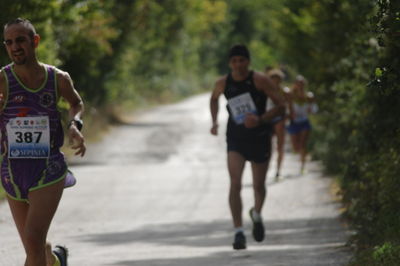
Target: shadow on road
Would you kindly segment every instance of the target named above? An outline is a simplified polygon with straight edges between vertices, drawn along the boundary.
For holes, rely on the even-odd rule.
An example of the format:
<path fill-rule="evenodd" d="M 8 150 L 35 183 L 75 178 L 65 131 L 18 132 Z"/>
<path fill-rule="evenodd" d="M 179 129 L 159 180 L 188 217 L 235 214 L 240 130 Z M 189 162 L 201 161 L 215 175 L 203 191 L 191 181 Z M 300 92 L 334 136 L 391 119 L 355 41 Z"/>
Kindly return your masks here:
<path fill-rule="evenodd" d="M 130 231 L 88 235 L 83 237 L 83 241 L 95 242 L 99 245 L 111 246 L 116 245 L 134 245 L 152 244 L 162 247 L 172 246 L 186 248 L 196 248 L 207 249 L 207 256 L 184 258 L 157 258 L 157 253 L 155 249 L 153 258 L 144 260 L 119 261 L 111 265 L 217 265 L 212 262 L 224 260 L 232 260 L 243 263 L 242 259 L 248 261 L 243 265 L 343 265 L 348 259 L 347 248 L 343 245 L 347 235 L 341 227 L 337 218 L 322 218 L 318 219 L 303 219 L 280 221 L 266 221 L 266 241 L 257 244 L 251 237 L 250 228 L 246 228 L 248 243 L 248 250 L 239 252 L 230 251 L 232 236 L 229 230 L 230 220 L 198 223 L 183 223 L 150 225 Z M 251 259 L 260 258 L 268 258 L 268 264 L 259 264 L 255 261 L 250 264 Z M 230 262 L 228 265 L 237 265 Z M 319 264 L 322 260 L 325 264 Z M 342 254 L 341 258 L 338 254 Z"/>
<path fill-rule="evenodd" d="M 140 260 L 132 260 L 120 261 L 114 264 L 109 264 L 107 265 L 130 266 L 193 266 L 244 266 L 242 265 L 251 266 L 335 266 L 346 265 L 347 260 L 344 254 L 342 258 L 337 257 L 338 250 L 334 250 L 321 247 L 316 250 L 298 249 L 294 249 L 255 251 L 235 251 L 216 252 L 207 256 L 184 258 Z"/>
<path fill-rule="evenodd" d="M 170 126 L 170 123 L 165 123 L 159 122 L 155 123 L 143 122 L 134 122 L 118 121 L 113 124 L 122 127 L 142 128 L 161 128 L 165 127 Z"/>

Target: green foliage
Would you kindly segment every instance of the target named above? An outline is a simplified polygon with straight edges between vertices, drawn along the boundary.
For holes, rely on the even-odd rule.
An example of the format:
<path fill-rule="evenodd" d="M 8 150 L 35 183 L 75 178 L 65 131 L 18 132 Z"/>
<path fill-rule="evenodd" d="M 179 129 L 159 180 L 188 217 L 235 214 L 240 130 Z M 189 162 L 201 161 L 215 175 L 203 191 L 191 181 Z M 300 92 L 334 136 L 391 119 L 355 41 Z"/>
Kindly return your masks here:
<path fill-rule="evenodd" d="M 400 182 L 398 178 L 399 167 L 400 133 L 399 121 L 400 87 L 399 59 L 400 49 L 400 3 L 396 1 L 328 1 L 299 1 L 286 1 L 281 23 L 281 40 L 284 58 L 308 77 L 311 89 L 316 93 L 321 112 L 315 120 L 314 141 L 314 152 L 324 163 L 329 171 L 339 176 L 344 195 L 344 201 L 347 207 L 347 213 L 357 233 L 354 239 L 359 248 L 358 255 L 354 265 L 393 265 L 400 255 L 399 248 L 388 248 L 387 243 L 397 247 L 400 239 Z M 375 250 L 375 246 L 381 247 Z"/>
<path fill-rule="evenodd" d="M 215 71 L 216 56 L 214 52 L 219 35 L 223 36 L 221 24 L 225 22 L 225 12 L 226 6 L 224 1 L 178 1 L 174 0 L 157 2 L 156 1 L 136 1 L 129 11 L 133 16 L 132 24 L 125 34 L 124 43 L 120 44 L 120 53 L 114 56 L 117 63 L 113 69 L 109 69 L 110 72 L 105 82 L 110 99 L 132 99 L 140 103 L 144 99 L 149 98 L 162 100 L 176 96 L 186 96 L 208 86 L 211 82 L 203 77 L 211 77 Z"/>
<path fill-rule="evenodd" d="M 38 51 L 40 61 L 54 64 L 70 73 L 90 109 L 88 115 L 117 106 L 142 106 L 154 101 L 164 101 L 186 96 L 210 87 L 216 75 L 227 72 L 227 51 L 235 43 L 247 43 L 252 53 L 252 67 L 261 71 L 267 65 L 284 64 L 306 76 L 320 106 L 319 115 L 314 118 L 313 145 L 314 155 L 323 161 L 328 171 L 339 176 L 349 217 L 357 233 L 354 240 L 360 249 L 354 265 L 388 265 L 398 259 L 400 232 L 400 181 L 397 176 L 400 171 L 400 73 L 400 1 L 388 0 L 322 0 L 318 1 L 298 0 L 248 0 L 167 0 L 163 1 L 143 0 L 96 1 L 92 0 L 1 0 L 0 24 L 19 16 L 31 19 L 42 39 Z M 0 54 L 0 66 L 10 61 L 2 48 Z"/>
<path fill-rule="evenodd" d="M 359 266 L 357 265 L 380 266 L 397 266 L 400 260 L 400 245 L 394 245 L 388 242 L 386 242 L 381 245 L 375 247 L 370 251 L 364 251 L 360 252 L 358 257 L 350 263 L 350 265 Z"/>
<path fill-rule="evenodd" d="M 252 67 L 259 70 L 264 70 L 266 65 L 277 65 L 280 57 L 280 49 L 276 41 L 278 34 L 277 14 L 281 11 L 282 3 L 277 0 L 266 1 L 262 0 L 243 1 L 239 0 L 234 0 L 230 1 L 226 1 L 228 9 L 227 12 L 227 20 L 228 24 L 224 29 L 224 33 L 227 37 L 219 40 L 221 44 L 218 53 L 220 60 L 218 63 L 218 68 L 219 72 L 223 73 L 228 71 L 227 60 L 227 53 L 229 48 L 234 44 L 240 43 L 248 46 L 251 53 Z"/>
<path fill-rule="evenodd" d="M 400 169 L 399 161 L 400 157 L 399 151 L 400 143 L 400 127 L 398 121 L 400 113 L 398 107 L 400 103 L 400 74 L 398 70 L 400 66 L 400 62 L 397 57 L 400 51 L 400 29 L 398 24 L 400 11 L 400 3 L 386 1 L 378 1 L 379 9 L 373 20 L 376 24 L 376 31 L 381 47 L 379 61 L 377 62 L 378 70 L 367 88 L 363 104 L 366 111 L 360 126 L 358 138 L 365 140 L 359 145 L 359 151 L 354 156 L 357 163 L 355 167 L 356 175 L 345 174 L 345 178 L 349 179 L 349 185 L 348 198 L 352 198 L 352 192 L 360 193 L 359 188 L 352 188 L 358 184 L 363 186 L 364 192 L 359 198 L 358 202 L 352 207 L 359 210 L 361 206 L 370 213 L 350 213 L 355 219 L 357 224 L 360 228 L 359 240 L 375 245 L 380 245 L 386 241 L 390 241 L 398 245 L 400 237 L 400 213 L 399 209 L 400 203 L 400 183 L 398 176 Z"/>
<path fill-rule="evenodd" d="M 388 243 L 384 243 L 382 246 L 376 247 L 373 253 L 373 258 L 376 263 L 376 265 L 383 265 L 387 266 L 392 265 L 394 266 L 399 264 L 400 258 L 400 246 L 394 246 Z"/>
<path fill-rule="evenodd" d="M 259 69 L 278 62 L 278 53 L 274 41 L 277 35 L 274 16 L 282 4 L 277 0 L 265 2 L 261 0 L 247 1 L 207 0 L 203 1 L 185 0 L 168 0 L 164 1 L 142 0 L 101 1 L 87 0 L 38 0 L 28 1 L 0 0 L 1 9 L 0 20 L 2 24 L 15 17 L 25 17 L 31 20 L 42 38 L 38 51 L 38 56 L 41 61 L 56 65 L 70 73 L 85 101 L 99 106 L 129 103 L 143 105 L 149 99 L 162 100 L 189 95 L 209 87 L 215 79 L 217 72 L 227 72 L 227 50 L 234 44 L 239 42 L 248 44 L 253 54 L 253 67 Z M 9 61 L 3 48 L 0 55 L 0 64 L 5 66 Z"/>

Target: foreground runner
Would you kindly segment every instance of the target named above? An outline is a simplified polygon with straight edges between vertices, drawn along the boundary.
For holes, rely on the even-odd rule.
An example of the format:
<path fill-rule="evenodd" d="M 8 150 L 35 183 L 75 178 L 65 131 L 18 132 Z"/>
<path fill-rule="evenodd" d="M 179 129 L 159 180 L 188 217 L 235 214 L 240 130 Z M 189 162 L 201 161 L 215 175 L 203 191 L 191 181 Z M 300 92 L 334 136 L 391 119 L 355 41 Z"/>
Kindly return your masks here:
<path fill-rule="evenodd" d="M 7 195 L 9 205 L 26 254 L 25 266 L 67 265 L 67 249 L 58 245 L 52 252 L 50 244 L 46 243 L 47 233 L 65 187 L 75 185 L 75 179 L 68 171 L 63 155 L 59 150 L 63 143 L 64 136 L 57 105 L 60 95 L 70 104 L 68 132 L 72 148 L 76 150 L 75 154 L 83 156 L 85 152 L 84 138 L 80 132 L 82 125 L 81 117 L 83 110 L 83 103 L 68 74 L 52 66 L 41 63 L 37 60 L 35 50 L 38 46 L 40 39 L 31 23 L 24 19 L 17 19 L 8 23 L 4 27 L 4 43 L 9 56 L 13 62 L 0 70 L 0 93 L 2 97 L 2 111 L 0 115 L 2 161 L 1 162 L 1 180 Z"/>
<path fill-rule="evenodd" d="M 253 222 L 253 236 L 258 243 L 264 240 L 264 228 L 261 213 L 266 194 L 265 182 L 271 151 L 271 141 L 272 127 L 269 122 L 275 117 L 284 115 L 284 103 L 277 89 L 266 75 L 249 70 L 250 55 L 246 46 L 240 45 L 234 45 L 229 52 L 229 66 L 232 72 L 218 79 L 210 99 L 210 108 L 212 119 L 211 133 L 216 136 L 218 132 L 217 116 L 219 108 L 218 99 L 223 93 L 228 101 L 229 117 L 227 131 L 228 169 L 230 176 L 230 184 L 229 201 L 235 232 L 233 249 L 246 249 L 246 241 L 243 228 L 242 217 L 241 185 L 243 169 L 246 161 L 250 161 L 253 175 L 253 185 L 255 200 L 254 206 L 250 211 L 250 215 Z M 266 103 L 267 97 L 271 98 L 276 107 L 266 112 Z"/>

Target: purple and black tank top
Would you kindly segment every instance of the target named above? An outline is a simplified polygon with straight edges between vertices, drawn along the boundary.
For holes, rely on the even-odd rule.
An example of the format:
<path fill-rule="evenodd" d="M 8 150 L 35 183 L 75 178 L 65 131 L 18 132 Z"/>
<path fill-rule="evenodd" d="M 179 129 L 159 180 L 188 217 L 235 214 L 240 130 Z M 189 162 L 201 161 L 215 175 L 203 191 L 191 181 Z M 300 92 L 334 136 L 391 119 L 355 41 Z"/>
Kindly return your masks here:
<path fill-rule="evenodd" d="M 3 109 L 0 115 L 1 143 L 1 164 L 0 168 L 2 184 L 9 197 L 15 200 L 28 201 L 29 192 L 45 187 L 65 179 L 64 183 L 65 187 L 73 186 L 76 181 L 73 175 L 68 171 L 64 156 L 60 149 L 63 144 L 64 136 L 57 104 L 58 99 L 56 73 L 55 67 L 43 64 L 45 75 L 45 79 L 41 87 L 35 90 L 26 87 L 19 79 L 13 70 L 13 63 L 3 68 L 8 90 Z M 45 152 L 45 156 L 41 156 L 42 142 Z M 42 134 L 47 136 L 40 141 Z M 36 141 L 32 149 L 31 144 Z M 38 143 L 39 147 L 34 146 Z"/>
<path fill-rule="evenodd" d="M 56 87 L 56 74 L 54 66 L 45 65 L 45 80 L 41 87 L 35 90 L 28 88 L 24 85 L 22 83 L 12 69 L 12 63 L 3 68 L 7 79 L 8 87 L 8 96 L 5 100 L 3 111 L 0 116 L 1 138 L 1 152 L 3 156 L 7 156 L 8 143 L 7 136 L 6 126 L 10 119 L 18 117 L 48 116 L 49 120 L 50 134 L 50 155 L 56 153 L 63 144 L 64 139 L 62 127 L 60 120 L 60 114 L 57 108 L 58 97 Z"/>

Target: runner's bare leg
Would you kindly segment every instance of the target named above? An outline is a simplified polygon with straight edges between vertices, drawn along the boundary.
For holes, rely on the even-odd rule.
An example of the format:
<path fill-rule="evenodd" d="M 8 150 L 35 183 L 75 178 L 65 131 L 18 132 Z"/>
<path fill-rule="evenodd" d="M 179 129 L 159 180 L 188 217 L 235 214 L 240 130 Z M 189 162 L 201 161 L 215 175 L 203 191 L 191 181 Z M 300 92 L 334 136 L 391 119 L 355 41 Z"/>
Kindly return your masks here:
<path fill-rule="evenodd" d="M 256 163 L 252 162 L 251 164 L 253 176 L 253 181 L 254 197 L 255 201 L 254 208 L 257 213 L 261 214 L 261 212 L 266 196 L 266 187 L 265 182 L 269 164 L 269 160 L 263 163 Z"/>
<path fill-rule="evenodd" d="M 27 255 L 25 266 L 39 266 L 46 265 L 46 238 L 49 227 L 59 203 L 64 187 L 64 180 L 52 185 L 30 192 L 28 196 L 29 200 L 29 204 L 8 199 L 11 211 Z"/>
<path fill-rule="evenodd" d="M 242 180 L 242 176 L 245 164 L 245 158 L 237 152 L 229 151 L 228 154 L 228 169 L 230 177 L 230 182 L 229 201 L 233 222 L 235 228 L 242 227 L 242 203 L 241 196 Z"/>

